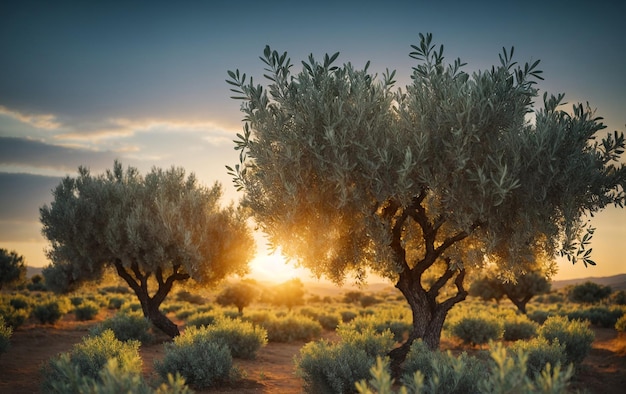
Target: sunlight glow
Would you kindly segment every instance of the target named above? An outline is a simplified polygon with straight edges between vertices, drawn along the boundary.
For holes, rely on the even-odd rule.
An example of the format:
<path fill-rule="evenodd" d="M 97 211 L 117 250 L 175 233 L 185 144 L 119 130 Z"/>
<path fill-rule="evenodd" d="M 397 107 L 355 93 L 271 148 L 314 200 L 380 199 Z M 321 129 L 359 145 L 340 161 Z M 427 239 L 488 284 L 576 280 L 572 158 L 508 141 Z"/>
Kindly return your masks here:
<path fill-rule="evenodd" d="M 302 268 L 296 268 L 292 263 L 288 263 L 278 250 L 273 252 L 265 251 L 260 251 L 257 255 L 250 263 L 250 271 L 248 277 L 261 281 L 269 281 L 277 283 L 280 283 L 297 277 L 303 280 L 310 278 L 310 273 L 306 270 Z"/>

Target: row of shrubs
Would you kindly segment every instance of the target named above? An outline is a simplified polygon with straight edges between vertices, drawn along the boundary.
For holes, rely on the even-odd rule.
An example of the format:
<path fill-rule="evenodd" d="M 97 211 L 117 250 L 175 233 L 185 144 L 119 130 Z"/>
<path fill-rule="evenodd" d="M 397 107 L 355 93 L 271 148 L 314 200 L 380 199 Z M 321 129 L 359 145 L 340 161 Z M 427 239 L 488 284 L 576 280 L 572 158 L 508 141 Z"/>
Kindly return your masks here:
<path fill-rule="evenodd" d="M 240 374 L 233 366 L 233 358 L 253 359 L 261 347 L 267 344 L 267 332 L 251 323 L 222 317 L 209 326 L 196 327 L 190 326 L 179 336 L 164 345 L 164 358 L 156 362 L 154 367 L 161 379 L 159 388 L 153 390 L 141 377 L 141 360 L 138 353 L 140 344 L 151 340 L 148 321 L 136 313 L 118 313 L 113 318 L 105 320 L 91 330 L 89 336 L 67 353 L 63 353 L 49 361 L 42 370 L 43 377 L 42 392 L 58 393 L 109 392 L 188 392 L 187 384 L 201 389 L 238 378 Z M 98 386 L 100 391 L 87 390 Z"/>
<path fill-rule="evenodd" d="M 491 360 L 485 356 L 468 356 L 465 352 L 456 358 L 451 352 L 430 351 L 420 340 L 414 342 L 402 367 L 402 384 L 411 392 L 438 393 L 499 392 L 563 392 L 576 367 L 589 352 L 594 335 L 584 322 L 570 320 L 565 317 L 551 317 L 539 330 L 539 337 L 526 341 L 518 341 L 506 350 L 500 343 L 490 342 Z M 323 340 L 309 343 L 302 348 L 297 363 L 297 373 L 304 381 L 307 392 L 324 393 L 346 393 L 354 391 L 355 384 L 369 377 L 371 366 L 375 366 L 373 388 L 379 392 L 391 392 L 381 391 L 380 384 L 389 384 L 389 379 L 380 363 L 397 342 L 389 329 L 379 333 L 371 327 L 358 330 L 353 326 L 346 325 L 337 329 L 342 341 L 334 343 Z M 368 384 L 360 382 L 361 392 L 369 392 Z M 547 386 L 559 389 L 552 391 Z"/>

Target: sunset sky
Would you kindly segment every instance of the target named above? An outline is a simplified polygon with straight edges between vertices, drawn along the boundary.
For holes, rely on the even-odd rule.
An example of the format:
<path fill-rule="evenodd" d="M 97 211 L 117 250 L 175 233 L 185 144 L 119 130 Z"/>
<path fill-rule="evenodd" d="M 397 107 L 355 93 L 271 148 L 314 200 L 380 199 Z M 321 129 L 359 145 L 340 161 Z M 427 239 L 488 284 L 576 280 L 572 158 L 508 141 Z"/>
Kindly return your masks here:
<path fill-rule="evenodd" d="M 539 83 L 540 94 L 565 92 L 568 103 L 589 102 L 608 127 L 606 131 L 626 131 L 626 1 L 520 1 L 509 4 L 504 1 L 306 1 L 212 1 L 169 2 L 107 1 L 4 1 L 0 3 L 0 246 L 24 255 L 30 266 L 48 265 L 43 250 L 47 245 L 41 234 L 37 208 L 51 201 L 51 190 L 65 174 L 75 175 L 79 164 L 98 174 L 111 166 L 116 158 L 145 172 L 154 166 L 167 168 L 174 164 L 196 174 L 205 185 L 219 180 L 225 188 L 225 201 L 239 199 L 223 166 L 238 162 L 232 141 L 242 126 L 238 102 L 228 98 L 227 71 L 237 69 L 262 79 L 262 64 L 259 58 L 266 43 L 280 52 L 287 51 L 297 71 L 310 52 L 320 59 L 325 53 L 341 52 L 338 62 L 351 62 L 359 68 L 371 59 L 371 69 L 380 73 L 387 68 L 397 70 L 399 86 L 407 85 L 414 61 L 408 57 L 411 44 L 419 44 L 418 34 L 432 32 L 437 44 L 444 44 L 448 59 L 459 57 L 467 63 L 466 72 L 496 65 L 503 47 L 515 46 L 515 57 L 520 63 L 540 59 L 545 79 Z M 626 274 L 626 210 L 609 208 L 591 221 L 597 229 L 593 244 L 596 267 L 587 268 L 562 264 L 556 279 Z M 288 279 L 295 273 L 277 257 L 266 257 L 261 238 L 252 274 Z"/>

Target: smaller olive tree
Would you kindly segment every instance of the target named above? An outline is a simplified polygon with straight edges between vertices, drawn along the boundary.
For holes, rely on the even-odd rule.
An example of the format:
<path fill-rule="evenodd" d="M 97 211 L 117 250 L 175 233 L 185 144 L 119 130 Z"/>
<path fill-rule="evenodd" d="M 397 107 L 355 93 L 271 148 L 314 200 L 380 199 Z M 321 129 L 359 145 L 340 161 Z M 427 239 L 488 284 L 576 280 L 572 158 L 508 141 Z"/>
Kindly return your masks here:
<path fill-rule="evenodd" d="M 537 272 L 529 272 L 519 276 L 516 281 L 505 281 L 495 276 L 484 276 L 474 281 L 470 287 L 469 292 L 470 295 L 479 297 L 484 300 L 493 299 L 497 301 L 506 296 L 517 308 L 520 313 L 526 314 L 526 307 L 528 302 L 536 295 L 548 293 L 551 288 L 551 284 L 547 277 L 541 273 Z"/>
<path fill-rule="evenodd" d="M 233 305 L 237 307 L 240 315 L 243 314 L 243 309 L 251 304 L 257 295 L 257 291 L 253 285 L 242 281 L 242 282 L 228 286 L 217 296 L 216 301 L 219 304 L 223 306 Z"/>
<path fill-rule="evenodd" d="M 302 282 L 299 278 L 294 278 L 274 287 L 273 291 L 274 291 L 273 303 L 277 305 L 284 305 L 290 310 L 297 305 L 302 305 L 304 302 L 304 286 Z"/>
<path fill-rule="evenodd" d="M 568 297 L 570 301 L 578 303 L 587 303 L 591 304 L 599 302 L 611 296 L 612 290 L 610 286 L 606 286 L 589 281 L 587 282 L 573 286 L 568 293 Z"/>
<path fill-rule="evenodd" d="M 5 249 L 0 249 L 0 291 L 4 285 L 9 285 L 21 282 L 25 279 L 27 270 L 23 256 L 19 255 L 14 251 L 9 251 Z"/>
<path fill-rule="evenodd" d="M 53 263 L 43 271 L 48 288 L 60 292 L 71 291 L 83 283 L 101 278 L 107 268 L 113 268 L 135 293 L 140 302 L 144 316 L 165 333 L 173 337 L 179 334 L 177 326 L 160 311 L 159 307 L 171 290 L 175 282 L 185 281 L 191 278 L 203 285 L 213 285 L 231 273 L 244 274 L 254 253 L 254 242 L 243 212 L 231 205 L 227 207 L 220 207 L 221 187 L 217 183 L 211 188 L 200 186 L 193 174 L 186 176 L 182 168 L 172 168 L 166 171 L 154 167 L 144 178 L 131 166 L 125 171 L 116 160 L 113 170 L 99 176 L 92 176 L 87 169 L 81 167 L 77 178 L 66 177 L 53 192 L 54 202 L 39 209 L 44 235 L 52 244 L 48 256 Z"/>

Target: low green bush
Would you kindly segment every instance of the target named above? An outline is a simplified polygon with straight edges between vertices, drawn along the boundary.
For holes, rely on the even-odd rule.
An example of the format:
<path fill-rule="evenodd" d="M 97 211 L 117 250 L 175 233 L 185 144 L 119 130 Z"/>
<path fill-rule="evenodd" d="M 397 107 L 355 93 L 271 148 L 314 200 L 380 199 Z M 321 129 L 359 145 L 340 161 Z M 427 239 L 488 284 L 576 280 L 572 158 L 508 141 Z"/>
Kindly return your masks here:
<path fill-rule="evenodd" d="M 536 322 L 532 321 L 525 315 L 516 315 L 505 318 L 503 325 L 504 330 L 503 339 L 507 341 L 513 341 L 530 339 L 536 335 L 539 326 Z"/>
<path fill-rule="evenodd" d="M 75 307 L 74 312 L 77 320 L 82 321 L 93 320 L 98 313 L 100 309 L 98 305 L 91 301 L 87 301 Z"/>
<path fill-rule="evenodd" d="M 423 376 L 423 390 L 427 393 L 446 393 L 455 394 L 474 393 L 478 392 L 478 382 L 484 378 L 484 367 L 480 361 L 463 353 L 458 357 L 453 356 L 451 352 L 432 351 L 420 340 L 415 340 L 412 345 L 403 366 L 403 373 L 402 382 L 410 388 L 414 383 L 415 372 L 420 371 Z"/>
<path fill-rule="evenodd" d="M 527 364 L 526 362 L 527 372 L 530 377 L 535 377 L 541 373 L 545 368 L 548 363 L 555 368 L 558 365 L 565 366 L 567 363 L 564 345 L 560 344 L 558 340 L 550 342 L 545 337 L 539 337 L 526 341 L 519 341 L 512 345 L 509 349 L 512 356 L 516 353 L 523 352 L 527 357 Z"/>
<path fill-rule="evenodd" d="M 0 316 L 0 354 L 6 352 L 10 346 L 10 339 L 12 335 L 13 329 L 6 324 L 2 316 Z"/>
<path fill-rule="evenodd" d="M 75 297 L 70 297 L 69 299 L 72 305 L 76 307 L 77 306 L 81 305 L 83 303 L 84 299 L 82 296 L 73 296 Z"/>
<path fill-rule="evenodd" d="M 47 302 L 36 305 L 32 310 L 31 315 L 37 319 L 41 324 L 53 324 L 60 320 L 65 313 L 62 309 L 61 304 L 56 300 L 52 300 Z"/>
<path fill-rule="evenodd" d="M 26 310 L 29 308 L 30 304 L 27 298 L 21 295 L 15 295 L 9 299 L 9 305 L 16 310 Z"/>
<path fill-rule="evenodd" d="M 333 343 L 323 340 L 306 344 L 300 351 L 300 355 L 296 362 L 296 372 L 304 381 L 305 391 L 313 393 L 350 393 L 354 391 L 355 383 L 361 379 L 367 377 L 369 367 L 374 363 L 376 357 L 380 357 L 390 351 L 395 342 L 390 331 L 379 334 L 371 330 L 360 332 L 344 328 L 338 332 L 342 339 L 340 343 Z"/>
<path fill-rule="evenodd" d="M 380 312 L 376 314 L 359 316 L 344 325 L 349 327 L 357 331 L 362 331 L 372 329 L 378 333 L 381 333 L 387 330 L 392 332 L 396 342 L 402 342 L 405 337 L 412 329 L 412 325 L 408 321 L 402 320 L 399 317 L 392 314 Z"/>
<path fill-rule="evenodd" d="M 121 341 L 137 340 L 143 343 L 149 343 L 153 340 L 153 336 L 150 332 L 151 324 L 149 320 L 137 313 L 130 313 L 118 312 L 117 314 L 110 318 L 103 321 L 91 329 L 91 335 L 99 335 L 105 331 L 110 330 L 112 331 L 117 339 Z"/>
<path fill-rule="evenodd" d="M 288 316 L 272 318 L 261 323 L 261 326 L 267 330 L 267 337 L 270 342 L 280 342 L 305 341 L 309 341 L 320 336 L 322 331 L 322 326 L 316 321 L 304 316 L 298 315 L 288 315 Z"/>
<path fill-rule="evenodd" d="M 113 296 L 108 299 L 108 306 L 107 304 L 108 309 L 117 309 L 117 310 L 121 309 L 125 302 L 126 302 L 126 298 L 118 296 Z"/>
<path fill-rule="evenodd" d="M 527 315 L 529 319 L 541 325 L 542 324 L 546 321 L 548 317 L 553 316 L 554 314 L 548 311 L 542 310 L 535 310 L 533 311 L 528 313 Z"/>
<path fill-rule="evenodd" d="M 190 326 L 181 335 L 175 338 L 173 342 L 165 344 L 165 355 L 162 361 L 155 362 L 155 370 L 163 379 L 167 378 L 168 374 L 173 375 L 177 373 L 184 377 L 188 384 L 200 389 L 209 388 L 230 380 L 233 373 L 232 356 L 227 346 L 223 343 L 213 341 L 207 333 L 207 327 L 196 328 Z"/>
<path fill-rule="evenodd" d="M 321 314 L 317 316 L 317 320 L 320 324 L 325 330 L 335 330 L 338 326 L 340 322 L 340 321 L 339 317 L 335 314 Z"/>
<path fill-rule="evenodd" d="M 539 328 L 538 334 L 550 342 L 559 341 L 557 342 L 565 347 L 566 361 L 567 364 L 572 363 L 578 366 L 587 355 L 591 349 L 592 343 L 595 337 L 593 331 L 588 327 L 588 323 L 584 321 L 574 320 L 570 321 L 566 316 L 554 316 L 547 319 L 545 323 Z"/>
<path fill-rule="evenodd" d="M 502 338 L 504 329 L 503 324 L 494 317 L 482 316 L 465 316 L 452 324 L 451 331 L 453 335 L 459 338 L 464 342 L 472 345 L 483 344 Z"/>
<path fill-rule="evenodd" d="M 117 394 L 121 393 L 144 394 L 193 394 L 192 390 L 187 386 L 183 377 L 178 374 L 174 376 L 168 374 L 168 379 L 155 389 L 154 389 L 145 381 L 141 375 L 127 371 L 119 367 L 118 363 L 115 359 L 111 359 L 100 372 L 97 379 L 83 376 L 79 378 L 76 392 L 94 394 Z M 69 375 L 73 372 L 68 371 Z"/>
<path fill-rule="evenodd" d="M 517 353 L 511 356 L 501 344 L 497 344 L 490 349 L 491 367 L 482 362 L 478 361 L 477 365 L 481 365 L 484 370 L 476 376 L 476 381 L 468 393 L 507 393 L 530 394 L 568 394 L 568 386 L 573 374 L 573 367 L 565 368 L 548 366 L 532 379 L 526 372 L 526 354 L 522 352 Z M 418 370 L 411 376 L 405 376 L 403 385 L 396 384 L 391 378 L 389 371 L 388 360 L 378 357 L 370 370 L 371 377 L 369 381 L 361 380 L 355 386 L 358 393 L 363 394 L 419 393 L 427 394 L 436 393 L 449 393 L 455 391 L 440 390 L 438 382 L 449 380 L 440 376 L 437 371 L 433 370 L 431 375 L 427 376 L 422 372 Z"/>
<path fill-rule="evenodd" d="M 0 317 L 2 317 L 6 325 L 14 330 L 20 327 L 24 323 L 31 313 L 28 309 L 14 309 L 11 305 L 7 304 L 0 304 Z"/>
<path fill-rule="evenodd" d="M 623 315 L 622 317 L 618 319 L 615 325 L 615 329 L 619 332 L 626 332 L 626 315 Z"/>
<path fill-rule="evenodd" d="M 620 308 L 608 308 L 604 306 L 596 306 L 587 308 L 574 310 L 567 313 L 567 317 L 571 320 L 588 320 L 592 325 L 605 328 L 613 327 L 619 318 L 624 315 L 624 311 Z"/>
<path fill-rule="evenodd" d="M 206 327 L 206 334 L 211 341 L 225 344 L 230 351 L 232 356 L 236 358 L 249 359 L 254 359 L 259 349 L 267 344 L 267 331 L 261 327 L 256 327 L 251 323 L 229 318 L 221 318 L 212 325 Z"/>
<path fill-rule="evenodd" d="M 340 311 L 342 322 L 346 323 L 350 322 L 358 316 L 358 314 L 350 310 L 342 310 L 344 311 Z"/>
<path fill-rule="evenodd" d="M 211 311 L 213 312 L 203 312 L 195 313 L 191 315 L 187 318 L 186 325 L 188 327 L 194 327 L 209 326 L 215 323 L 222 315 L 218 312 Z"/>
<path fill-rule="evenodd" d="M 49 393 L 80 393 L 79 389 L 84 377 L 98 380 L 101 371 L 110 359 L 115 359 L 119 368 L 134 375 L 141 375 L 142 362 L 138 352 L 139 342 L 135 341 L 123 342 L 116 339 L 112 331 L 107 329 L 101 335 L 84 338 L 82 342 L 75 345 L 70 352 L 61 354 L 51 359 L 42 369 L 42 392 Z"/>

